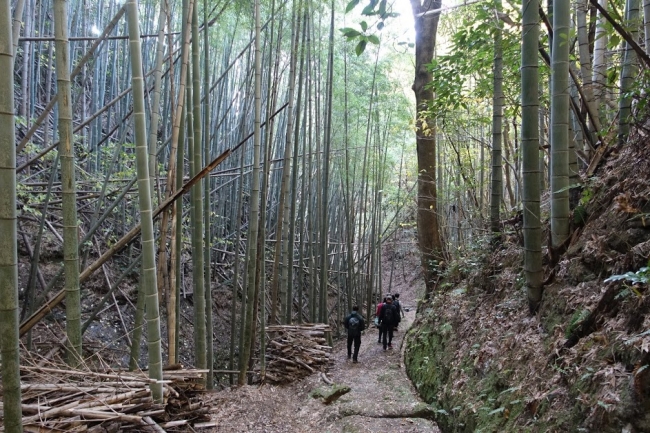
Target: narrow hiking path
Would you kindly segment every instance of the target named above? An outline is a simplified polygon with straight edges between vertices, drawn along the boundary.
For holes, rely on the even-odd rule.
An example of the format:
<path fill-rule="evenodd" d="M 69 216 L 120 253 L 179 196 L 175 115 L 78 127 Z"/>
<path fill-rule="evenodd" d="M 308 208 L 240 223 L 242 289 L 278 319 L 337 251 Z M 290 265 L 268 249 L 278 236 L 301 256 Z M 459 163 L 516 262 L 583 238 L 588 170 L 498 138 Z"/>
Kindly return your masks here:
<path fill-rule="evenodd" d="M 328 405 L 310 395 L 316 388 L 330 388 L 318 372 L 298 382 L 283 386 L 247 386 L 221 391 L 214 397 L 218 402 L 212 418 L 220 423 L 213 432 L 260 432 L 271 433 L 288 432 L 353 432 L 357 433 L 394 432 L 440 432 L 432 419 L 431 409 L 421 401 L 406 374 L 403 364 L 403 345 L 406 332 L 415 317 L 415 309 L 410 309 L 393 339 L 393 349 L 384 351 L 382 345 L 377 343 L 378 332 L 373 326 L 363 333 L 359 355 L 359 363 L 355 364 L 347 360 L 346 342 L 342 340 L 334 344 L 334 364 L 327 373 L 327 378 L 338 385 L 348 385 L 351 391 Z"/>
<path fill-rule="evenodd" d="M 384 352 L 382 344 L 377 344 L 378 330 L 371 325 L 363 334 L 357 365 L 347 360 L 347 348 L 345 339 L 335 341 L 333 349 L 334 363 L 326 374 L 327 378 L 336 384 L 350 387 L 350 391 L 328 405 L 309 395 L 318 388 L 330 388 L 318 372 L 298 382 L 283 386 L 247 386 L 225 390 L 214 395 L 217 402 L 212 419 L 220 424 L 212 432 L 243 432 L 286 433 L 316 432 L 331 433 L 339 432 L 370 433 L 382 432 L 419 433 L 440 431 L 432 419 L 431 408 L 421 401 L 406 374 L 403 362 L 404 339 L 415 317 L 417 297 L 421 295 L 422 286 L 417 260 L 409 260 L 411 254 L 406 254 L 405 265 L 390 278 L 391 266 L 387 256 L 383 267 L 384 281 L 392 281 L 391 290 L 400 294 L 401 306 L 408 311 L 393 339 L 393 349 Z M 373 318 L 366 318 L 369 323 Z"/>
<path fill-rule="evenodd" d="M 327 424 L 324 431 L 337 432 L 438 432 L 436 425 L 431 421 L 432 415 L 430 407 L 421 401 L 406 374 L 403 363 L 404 339 L 415 317 L 415 308 L 406 301 L 405 306 L 409 309 L 401 323 L 399 331 L 393 335 L 393 349 L 384 351 L 382 345 L 377 343 L 378 333 L 377 328 L 371 327 L 364 333 L 359 354 L 359 363 L 355 364 L 347 360 L 347 349 L 345 340 L 335 343 L 334 350 L 336 363 L 327 375 L 336 383 L 349 386 L 352 390 L 330 406 L 321 410 L 324 415 L 334 418 L 332 422 Z"/>
<path fill-rule="evenodd" d="M 350 391 L 328 405 L 309 395 L 317 388 L 329 388 L 318 372 L 296 383 L 284 386 L 247 386 L 221 391 L 215 397 L 218 402 L 212 419 L 220 423 L 213 432 L 263 432 L 268 433 L 291 432 L 414 432 L 440 432 L 432 419 L 431 409 L 419 399 L 403 367 L 403 343 L 406 332 L 415 317 L 415 308 L 410 308 L 393 339 L 393 349 L 384 351 L 382 345 L 377 343 L 378 331 L 373 326 L 364 332 L 357 365 L 347 360 L 347 349 L 345 340 L 335 341 L 333 355 L 335 362 L 328 372 L 327 377 L 336 384 L 350 386 Z"/>

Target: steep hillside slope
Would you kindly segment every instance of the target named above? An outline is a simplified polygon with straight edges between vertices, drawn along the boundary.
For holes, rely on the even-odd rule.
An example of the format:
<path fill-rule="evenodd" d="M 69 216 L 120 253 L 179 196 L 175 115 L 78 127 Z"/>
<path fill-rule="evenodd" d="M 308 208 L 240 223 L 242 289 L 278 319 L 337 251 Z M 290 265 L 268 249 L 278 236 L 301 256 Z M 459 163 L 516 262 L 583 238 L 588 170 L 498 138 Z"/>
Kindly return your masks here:
<path fill-rule="evenodd" d="M 567 251 L 552 269 L 546 264 L 547 282 L 543 305 L 536 316 L 529 316 L 523 285 L 521 227 L 505 227 L 509 233 L 501 246 L 493 248 L 486 242 L 449 267 L 435 294 L 419 305 L 417 322 L 411 332 L 406 353 L 407 372 L 424 399 L 438 409 L 437 422 L 444 431 L 555 431 L 650 432 L 650 299 L 647 282 L 648 272 L 635 272 L 647 266 L 650 252 L 650 141 L 645 132 L 639 132 L 635 142 L 611 151 L 593 178 L 587 181 L 582 191 L 582 205 L 574 213 L 574 232 Z M 610 281 L 607 277 L 633 272 L 626 278 Z M 631 281 L 639 277 L 647 283 Z"/>

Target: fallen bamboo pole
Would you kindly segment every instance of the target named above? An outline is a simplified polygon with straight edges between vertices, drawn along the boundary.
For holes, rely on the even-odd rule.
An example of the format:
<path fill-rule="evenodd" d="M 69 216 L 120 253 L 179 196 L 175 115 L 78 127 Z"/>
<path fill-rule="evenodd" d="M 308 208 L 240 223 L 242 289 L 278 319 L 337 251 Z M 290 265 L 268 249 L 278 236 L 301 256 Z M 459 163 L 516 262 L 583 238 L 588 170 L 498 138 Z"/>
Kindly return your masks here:
<path fill-rule="evenodd" d="M 184 185 L 160 205 L 152 214 L 152 218 L 156 217 L 190 189 L 195 184 L 230 155 L 233 151 L 229 148 L 216 158 L 200 172 L 198 173 Z M 115 244 L 110 248 L 99 258 L 82 272 L 79 277 L 80 283 L 86 280 L 110 258 L 134 239 L 141 232 L 141 224 L 138 224 L 126 234 Z M 20 325 L 20 336 L 22 336 L 28 331 L 65 298 L 65 290 L 61 290 L 56 294 Z"/>

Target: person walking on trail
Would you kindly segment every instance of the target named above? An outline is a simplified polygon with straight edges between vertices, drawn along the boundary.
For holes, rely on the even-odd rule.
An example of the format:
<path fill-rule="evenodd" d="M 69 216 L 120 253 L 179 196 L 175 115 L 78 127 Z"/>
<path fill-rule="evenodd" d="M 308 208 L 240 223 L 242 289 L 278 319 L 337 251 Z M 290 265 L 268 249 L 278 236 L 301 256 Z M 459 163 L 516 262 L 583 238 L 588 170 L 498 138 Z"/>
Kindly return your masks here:
<path fill-rule="evenodd" d="M 383 350 L 392 349 L 392 345 L 393 331 L 394 327 L 397 322 L 397 310 L 393 303 L 392 297 L 387 297 L 386 301 L 381 308 L 381 311 L 379 316 L 380 324 L 380 329 L 382 338 Z"/>
<path fill-rule="evenodd" d="M 379 319 L 382 307 L 386 301 L 386 297 L 385 296 L 381 302 L 377 304 L 375 316 L 375 325 L 378 329 L 379 330 L 378 337 L 378 344 L 381 344 L 381 340 L 382 334 L 381 328 L 379 324 Z"/>
<path fill-rule="evenodd" d="M 397 319 L 394 328 L 394 332 L 398 332 L 398 327 L 400 323 L 402 318 L 404 317 L 404 313 L 401 307 L 401 305 L 399 301 L 399 293 L 395 293 L 392 295 L 393 301 L 393 305 L 396 307 L 397 311 Z"/>
<path fill-rule="evenodd" d="M 359 307 L 355 305 L 352 312 L 344 319 L 344 326 L 347 331 L 348 338 L 347 339 L 347 347 L 348 361 L 351 357 L 354 364 L 358 362 L 358 354 L 361 343 L 361 333 L 365 328 L 365 322 L 363 317 L 358 313 Z M 354 351 L 352 354 L 352 345 L 354 342 Z"/>

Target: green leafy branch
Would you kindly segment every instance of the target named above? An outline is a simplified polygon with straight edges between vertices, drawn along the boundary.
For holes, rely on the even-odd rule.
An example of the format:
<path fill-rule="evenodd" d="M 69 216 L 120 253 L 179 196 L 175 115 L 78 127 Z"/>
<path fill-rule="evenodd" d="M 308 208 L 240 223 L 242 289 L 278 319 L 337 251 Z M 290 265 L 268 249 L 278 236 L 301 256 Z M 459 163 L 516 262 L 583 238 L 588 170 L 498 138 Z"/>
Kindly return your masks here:
<path fill-rule="evenodd" d="M 354 51 L 359 56 L 364 52 L 368 43 L 379 45 L 380 41 L 378 36 L 371 33 L 367 33 L 369 28 L 373 28 L 365 21 L 361 21 L 360 26 L 360 31 L 352 27 L 348 27 L 340 29 L 343 35 L 347 38 L 348 42 L 353 41 L 358 41 Z M 384 28 L 386 19 L 397 16 L 400 14 L 387 11 L 387 0 L 370 0 L 363 9 L 361 13 L 363 16 L 374 17 L 378 17 L 380 21 L 376 25 L 377 30 L 380 31 Z M 351 0 L 348 4 L 345 12 L 348 13 L 360 4 L 360 0 Z"/>
<path fill-rule="evenodd" d="M 628 281 L 633 284 L 648 284 L 650 281 L 650 267 L 641 267 L 638 271 L 634 272 L 628 272 L 624 274 L 617 275 L 613 275 L 606 279 L 605 282 L 610 282 L 615 281 L 624 280 Z"/>

